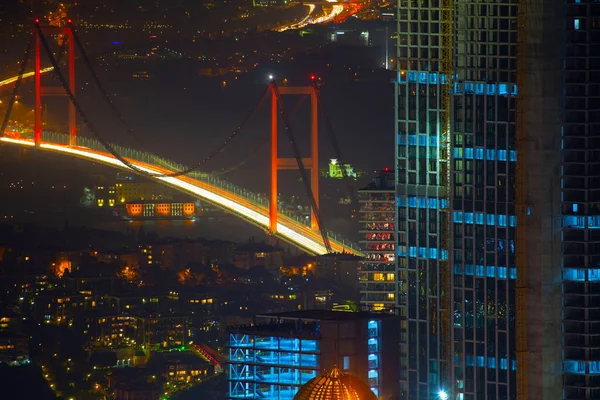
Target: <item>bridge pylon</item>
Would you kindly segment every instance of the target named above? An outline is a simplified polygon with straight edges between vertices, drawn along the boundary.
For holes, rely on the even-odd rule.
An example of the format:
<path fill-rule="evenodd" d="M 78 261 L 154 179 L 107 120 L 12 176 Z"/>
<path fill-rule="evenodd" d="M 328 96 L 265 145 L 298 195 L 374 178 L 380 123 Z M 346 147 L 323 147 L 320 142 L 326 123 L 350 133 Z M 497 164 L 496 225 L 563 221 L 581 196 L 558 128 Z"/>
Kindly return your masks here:
<path fill-rule="evenodd" d="M 278 157 L 278 125 L 279 103 L 278 95 L 310 95 L 311 118 L 310 131 L 310 141 L 311 153 L 309 158 L 302 158 L 302 163 L 304 168 L 310 171 L 311 188 L 318 210 L 319 204 L 319 185 L 318 181 L 319 177 L 318 160 L 318 98 L 314 86 L 276 87 L 272 84 L 270 88 L 272 101 L 271 106 L 271 183 L 269 209 L 269 229 L 272 234 L 277 233 L 278 209 L 278 170 L 290 170 L 299 168 L 296 158 L 282 158 Z M 311 227 L 314 231 L 319 229 L 318 221 L 314 209 L 311 209 Z"/>
<path fill-rule="evenodd" d="M 66 50 L 68 54 L 69 76 L 69 86 L 71 93 L 75 94 L 75 74 L 73 30 L 69 20 L 69 25 L 63 27 L 49 26 L 40 26 L 38 31 L 39 20 L 35 20 L 34 32 L 35 38 L 35 107 L 34 112 L 35 116 L 34 129 L 34 142 L 37 147 L 41 144 L 42 122 L 42 96 L 64 96 L 68 98 L 68 95 L 62 87 L 58 86 L 42 86 L 41 81 L 41 51 L 40 53 L 41 42 L 40 31 L 44 36 L 55 35 L 62 36 L 62 40 L 67 40 L 67 45 Z M 76 110 L 74 104 L 69 100 L 68 107 L 69 145 L 75 146 L 77 133 L 76 128 Z"/>

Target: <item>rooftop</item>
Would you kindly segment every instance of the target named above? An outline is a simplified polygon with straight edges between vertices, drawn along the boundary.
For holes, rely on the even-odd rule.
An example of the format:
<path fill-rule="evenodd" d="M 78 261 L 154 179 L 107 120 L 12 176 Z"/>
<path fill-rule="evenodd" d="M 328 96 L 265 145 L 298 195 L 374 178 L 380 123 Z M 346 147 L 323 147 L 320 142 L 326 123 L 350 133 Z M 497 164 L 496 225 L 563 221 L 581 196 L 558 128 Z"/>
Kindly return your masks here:
<path fill-rule="evenodd" d="M 308 321 L 345 321 L 360 320 L 377 319 L 394 318 L 395 316 L 390 314 L 366 312 L 367 311 L 351 312 L 346 312 L 318 309 L 314 309 L 312 310 L 303 310 L 264 314 L 256 315 L 257 318 L 286 319 L 298 319 Z"/>

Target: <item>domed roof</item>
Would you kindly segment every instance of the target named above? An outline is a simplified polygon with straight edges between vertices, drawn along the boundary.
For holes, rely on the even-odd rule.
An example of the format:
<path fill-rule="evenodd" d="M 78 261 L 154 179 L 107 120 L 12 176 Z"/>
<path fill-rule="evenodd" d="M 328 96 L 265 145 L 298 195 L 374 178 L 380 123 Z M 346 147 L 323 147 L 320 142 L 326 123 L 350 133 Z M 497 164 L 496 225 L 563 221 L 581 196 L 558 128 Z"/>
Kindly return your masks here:
<path fill-rule="evenodd" d="M 299 392 L 295 395 L 294 400 L 377 400 L 376 396 L 366 384 L 354 376 L 344 373 L 335 366 L 330 372 L 326 372 L 312 379 L 300 388 Z"/>

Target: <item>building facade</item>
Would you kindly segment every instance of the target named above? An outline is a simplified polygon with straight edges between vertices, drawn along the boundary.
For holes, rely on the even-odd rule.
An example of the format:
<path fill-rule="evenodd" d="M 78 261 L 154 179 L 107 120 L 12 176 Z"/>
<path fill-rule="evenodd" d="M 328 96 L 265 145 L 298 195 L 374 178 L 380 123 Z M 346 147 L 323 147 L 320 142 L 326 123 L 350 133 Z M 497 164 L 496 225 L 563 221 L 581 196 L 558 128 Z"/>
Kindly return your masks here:
<path fill-rule="evenodd" d="M 600 104 L 600 4 L 592 0 L 462 1 L 398 1 L 397 140 L 398 309 L 405 322 L 401 321 L 401 397 L 409 399 L 433 398 L 445 395 L 457 399 L 571 398 L 588 399 L 600 397 L 600 353 L 596 348 L 595 325 L 600 319 L 595 310 L 600 246 L 595 245 L 598 198 L 594 174 L 600 129 L 596 115 Z"/>
<path fill-rule="evenodd" d="M 360 242 L 362 250 L 366 255 L 364 260 L 359 263 L 359 281 L 361 296 L 361 304 L 374 311 L 385 310 L 394 310 L 396 303 L 396 226 L 395 175 L 393 171 L 382 171 L 372 183 L 359 190 L 359 206 Z"/>
<path fill-rule="evenodd" d="M 306 310 L 255 316 L 256 324 L 228 328 L 229 344 L 229 399 L 245 398 L 291 400 L 303 385 L 321 373 L 324 369 L 328 370 L 336 366 L 352 374 L 367 384 L 380 399 L 395 399 L 397 392 L 398 355 L 396 350 L 398 338 L 398 324 L 396 316 L 386 314 L 340 312 L 324 310 Z"/>

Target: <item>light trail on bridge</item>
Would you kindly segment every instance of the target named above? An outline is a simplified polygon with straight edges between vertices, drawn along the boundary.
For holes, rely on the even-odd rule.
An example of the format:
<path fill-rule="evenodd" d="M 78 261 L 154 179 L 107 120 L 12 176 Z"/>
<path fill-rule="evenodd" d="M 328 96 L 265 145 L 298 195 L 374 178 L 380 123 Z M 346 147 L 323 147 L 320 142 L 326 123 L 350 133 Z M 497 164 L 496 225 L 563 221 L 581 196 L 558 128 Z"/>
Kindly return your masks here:
<path fill-rule="evenodd" d="M 309 9 L 307 13 L 303 19 L 296 23 L 295 23 L 282 27 L 276 30 L 279 32 L 281 32 L 292 29 L 298 29 L 303 27 L 307 25 L 310 18 L 312 14 L 316 8 L 316 4 L 307 4 L 305 3 L 304 5 L 309 7 Z"/>
<path fill-rule="evenodd" d="M 222 189 L 186 176 L 172 177 L 158 176 L 153 178 L 167 185 L 200 198 L 204 199 L 226 211 L 235 213 L 248 221 L 265 229 L 269 227 L 268 209 L 264 209 L 252 204 L 242 197 Z M 288 218 L 280 218 L 277 227 L 277 234 L 282 238 L 300 247 L 313 254 L 320 255 L 327 253 L 320 234 L 303 225 Z M 73 147 L 50 143 L 40 143 L 40 149 L 69 155 L 101 163 L 109 166 L 136 172 L 109 154 L 82 147 Z M 140 170 L 152 174 L 161 175 L 172 171 L 128 158 L 130 163 Z M 29 140 L 1 137 L 0 142 L 35 148 L 34 142 Z M 347 252 L 357 255 L 363 255 L 351 248 L 332 241 L 333 252 Z"/>
<path fill-rule="evenodd" d="M 346 4 L 337 4 L 335 0 L 327 0 L 327 3 L 331 3 L 331 9 L 329 13 L 325 15 L 312 19 L 311 18 L 312 14 L 316 8 L 316 4 L 308 3 L 303 4 L 309 7 L 309 12 L 301 21 L 286 26 L 280 27 L 277 31 L 281 32 L 292 29 L 300 29 L 305 27 L 309 25 L 318 24 L 323 24 L 328 23 L 335 20 L 338 16 L 342 14 L 346 8 Z"/>
<path fill-rule="evenodd" d="M 19 78 L 19 76 L 18 75 L 13 77 L 0 81 L 0 88 L 4 86 L 9 85 L 16 82 Z M 23 74 L 22 79 L 25 79 L 31 77 L 35 75 L 35 71 L 31 71 Z M 54 67 L 46 67 L 48 68 L 41 69 L 40 72 L 42 74 L 49 73 L 47 72 L 53 71 Z"/>

